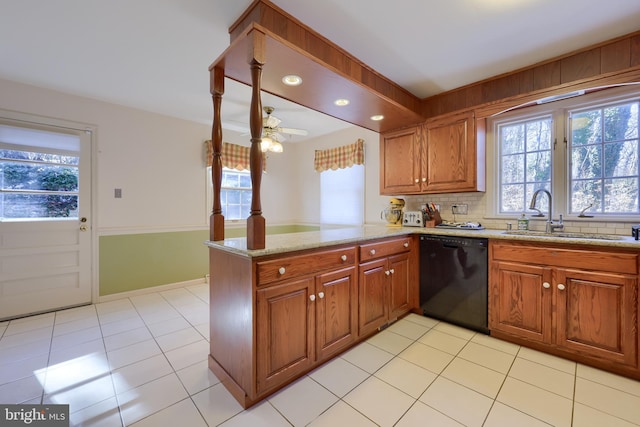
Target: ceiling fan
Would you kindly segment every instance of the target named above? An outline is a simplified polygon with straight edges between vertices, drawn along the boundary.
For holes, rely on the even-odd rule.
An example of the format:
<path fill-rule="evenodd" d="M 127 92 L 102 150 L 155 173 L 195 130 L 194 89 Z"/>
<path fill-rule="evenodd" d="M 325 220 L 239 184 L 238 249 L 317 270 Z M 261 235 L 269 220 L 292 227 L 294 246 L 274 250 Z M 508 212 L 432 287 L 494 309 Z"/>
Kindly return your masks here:
<path fill-rule="evenodd" d="M 272 114 L 275 108 L 270 106 L 264 106 L 263 109 L 266 115 L 263 119 L 263 124 L 262 141 L 261 145 L 262 151 L 282 152 L 283 148 L 281 142 L 284 138 L 281 134 L 300 135 L 305 136 L 309 133 L 306 130 L 300 129 L 280 127 L 281 120 L 274 116 Z"/>

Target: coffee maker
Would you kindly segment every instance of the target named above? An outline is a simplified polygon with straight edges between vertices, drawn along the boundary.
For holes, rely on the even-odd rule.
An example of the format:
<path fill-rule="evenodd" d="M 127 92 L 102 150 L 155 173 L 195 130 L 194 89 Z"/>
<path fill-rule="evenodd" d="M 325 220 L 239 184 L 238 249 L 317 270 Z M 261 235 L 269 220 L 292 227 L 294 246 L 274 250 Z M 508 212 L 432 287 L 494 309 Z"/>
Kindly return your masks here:
<path fill-rule="evenodd" d="M 381 218 L 385 219 L 390 226 L 401 226 L 402 224 L 403 215 L 405 203 L 404 199 L 395 198 L 391 198 L 388 207 L 384 209 L 381 213 Z"/>

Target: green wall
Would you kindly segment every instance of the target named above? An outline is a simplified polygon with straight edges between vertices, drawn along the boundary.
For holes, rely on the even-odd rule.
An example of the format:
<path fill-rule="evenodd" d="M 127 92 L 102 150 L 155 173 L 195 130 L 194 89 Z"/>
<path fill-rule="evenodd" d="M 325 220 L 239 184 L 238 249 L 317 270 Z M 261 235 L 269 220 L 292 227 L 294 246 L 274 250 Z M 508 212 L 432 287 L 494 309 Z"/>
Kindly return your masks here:
<path fill-rule="evenodd" d="M 203 279 L 208 272 L 208 251 L 204 243 L 209 237 L 209 230 L 113 235 L 99 236 L 99 292 L 102 296 L 197 279 Z M 318 226 L 290 225 L 267 226 L 267 234 L 279 234 L 319 230 Z M 225 228 L 225 237 L 246 237 L 246 228 Z"/>

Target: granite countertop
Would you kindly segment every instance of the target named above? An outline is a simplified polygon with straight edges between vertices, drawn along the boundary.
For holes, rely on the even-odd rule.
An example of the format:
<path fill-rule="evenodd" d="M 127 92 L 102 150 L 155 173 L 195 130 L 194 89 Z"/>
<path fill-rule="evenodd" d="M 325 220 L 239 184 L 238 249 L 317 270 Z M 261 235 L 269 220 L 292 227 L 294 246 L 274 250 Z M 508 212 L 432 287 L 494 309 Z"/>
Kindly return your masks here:
<path fill-rule="evenodd" d="M 356 243 L 368 240 L 413 234 L 429 234 L 453 236 L 478 237 L 494 239 L 589 245 L 608 247 L 628 248 L 640 250 L 640 241 L 636 241 L 630 236 L 616 236 L 616 240 L 597 238 L 570 237 L 574 233 L 566 233 L 558 232 L 555 236 L 534 232 L 522 235 L 505 233 L 505 230 L 485 229 L 479 230 L 465 229 L 432 228 L 410 227 L 393 227 L 382 225 L 366 225 L 357 227 L 334 228 L 316 231 L 269 235 L 266 236 L 265 249 L 251 250 L 247 249 L 245 237 L 231 238 L 220 241 L 205 241 L 206 246 L 252 258 L 269 255 L 343 244 Z M 564 235 L 569 237 L 559 237 Z"/>

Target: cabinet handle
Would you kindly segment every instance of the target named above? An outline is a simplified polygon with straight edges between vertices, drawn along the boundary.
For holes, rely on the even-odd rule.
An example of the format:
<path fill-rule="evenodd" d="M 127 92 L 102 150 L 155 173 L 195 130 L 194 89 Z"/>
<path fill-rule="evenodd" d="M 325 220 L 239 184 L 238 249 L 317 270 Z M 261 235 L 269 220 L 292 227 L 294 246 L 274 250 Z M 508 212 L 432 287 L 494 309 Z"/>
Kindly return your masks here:
<path fill-rule="evenodd" d="M 544 282 L 542 286 L 544 286 L 542 287 L 546 289 L 550 288 L 551 284 L 550 286 L 550 283 L 546 282 Z"/>
<path fill-rule="evenodd" d="M 286 271 L 287 270 L 283 267 L 280 267 L 278 271 L 280 275 L 284 275 Z"/>
<path fill-rule="evenodd" d="M 320 299 L 324 298 L 324 292 L 320 292 L 319 291 L 318 296 Z"/>
<path fill-rule="evenodd" d="M 409 246 L 409 243 L 407 242 L 406 242 L 402 245 L 406 248 L 410 247 Z"/>
<path fill-rule="evenodd" d="M 316 297 L 314 294 L 311 294 L 309 297 L 311 301 L 315 301 Z"/>
<path fill-rule="evenodd" d="M 384 272 L 386 273 L 385 274 L 388 276 L 390 275 L 390 271 L 388 270 Z"/>
<path fill-rule="evenodd" d="M 374 255 L 376 254 L 376 250 L 375 249 L 371 249 L 370 251 L 370 255 Z"/>
<path fill-rule="evenodd" d="M 559 284 L 558 283 L 557 288 L 562 291 L 563 290 L 565 290 L 565 285 L 563 284 Z"/>
<path fill-rule="evenodd" d="M 394 269 L 390 269 L 390 273 L 393 274 L 394 274 L 395 270 L 394 272 Z"/>
<path fill-rule="evenodd" d="M 343 262 L 347 261 L 347 256 L 345 255 L 343 255 L 340 257 Z"/>

